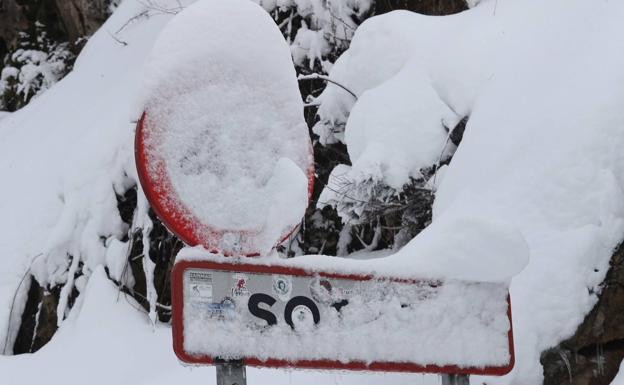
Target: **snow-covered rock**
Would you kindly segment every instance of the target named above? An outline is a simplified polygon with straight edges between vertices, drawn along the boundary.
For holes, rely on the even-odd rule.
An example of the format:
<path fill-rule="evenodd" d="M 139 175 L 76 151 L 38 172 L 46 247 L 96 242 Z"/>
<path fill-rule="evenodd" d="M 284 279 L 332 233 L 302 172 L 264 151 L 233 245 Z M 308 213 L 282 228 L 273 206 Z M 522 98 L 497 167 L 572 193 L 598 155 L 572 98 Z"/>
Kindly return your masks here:
<path fill-rule="evenodd" d="M 540 352 L 571 335 L 595 302 L 613 250 L 624 235 L 624 160 L 621 149 L 624 144 L 624 93 L 619 85 L 624 79 L 624 36 L 620 20 L 624 13 L 623 3 L 597 3 L 589 1 L 483 1 L 466 13 L 442 18 L 430 18 L 399 11 L 367 20 L 357 31 L 351 47 L 336 63 L 329 77 L 355 92 L 358 100 L 331 84 L 321 96 L 321 119 L 328 122 L 346 122 L 345 140 L 353 163 L 351 170 L 342 169 L 342 177 L 357 181 L 374 177 L 396 187 L 421 167 L 435 164 L 435 158 L 422 156 L 444 145 L 442 127 L 448 118 L 443 105 L 460 117 L 470 116 L 462 142 L 437 190 L 432 225 L 401 250 L 398 256 L 412 255 L 416 266 L 423 257 L 418 250 L 446 251 L 456 243 L 444 229 L 455 226 L 466 238 L 459 250 L 467 260 L 483 261 L 484 249 L 501 256 L 516 254 L 519 243 L 505 241 L 506 237 L 459 224 L 466 218 L 492 223 L 491 230 L 517 229 L 529 246 L 530 264 L 513 282 L 511 288 L 518 355 L 514 372 L 499 382 L 524 384 L 541 382 Z M 405 87 L 404 72 L 420 75 L 419 91 Z M 402 122 L 396 117 L 409 115 L 418 106 L 430 106 L 423 112 Z M 405 94 L 406 103 L 385 103 L 393 91 L 395 99 Z"/>

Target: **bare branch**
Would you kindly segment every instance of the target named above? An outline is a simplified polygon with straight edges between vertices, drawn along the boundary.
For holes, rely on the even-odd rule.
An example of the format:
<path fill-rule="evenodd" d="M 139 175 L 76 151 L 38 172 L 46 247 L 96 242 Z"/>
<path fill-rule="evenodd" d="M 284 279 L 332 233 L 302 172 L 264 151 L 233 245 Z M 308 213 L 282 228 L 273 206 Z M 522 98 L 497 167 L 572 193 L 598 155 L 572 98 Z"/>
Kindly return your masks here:
<path fill-rule="evenodd" d="M 121 40 L 109 31 L 107 31 L 110 36 L 118 43 L 123 46 L 127 46 L 128 44 L 128 43 L 122 40 Z"/>
<path fill-rule="evenodd" d="M 358 98 L 354 92 L 353 92 L 345 86 L 328 77 L 328 76 L 315 73 L 307 75 L 302 75 L 298 76 L 298 81 L 305 80 L 321 80 L 326 81 L 335 85 L 341 88 L 350 94 L 357 100 Z"/>

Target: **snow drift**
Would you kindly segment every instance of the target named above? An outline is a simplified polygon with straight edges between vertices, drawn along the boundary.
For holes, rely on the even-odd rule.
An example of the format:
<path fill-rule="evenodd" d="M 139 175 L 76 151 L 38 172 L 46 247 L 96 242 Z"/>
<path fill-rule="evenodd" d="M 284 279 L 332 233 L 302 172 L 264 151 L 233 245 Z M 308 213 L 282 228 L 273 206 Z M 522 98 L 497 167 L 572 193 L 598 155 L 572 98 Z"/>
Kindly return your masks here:
<path fill-rule="evenodd" d="M 614 248 L 624 238 L 624 158 L 621 149 L 624 144 L 624 92 L 620 86 L 624 78 L 624 32 L 620 22 L 624 12 L 624 4 L 581 1 L 482 1 L 476 8 L 460 14 L 441 18 L 426 17 L 406 12 L 395 12 L 367 20 L 356 32 L 351 47 L 338 61 L 329 76 L 357 94 L 358 100 L 331 84 L 321 96 L 321 122 L 346 121 L 345 138 L 332 136 L 321 123 L 316 129 L 327 140 L 345 140 L 354 166 L 350 169 L 341 168 L 341 176 L 357 182 L 369 178 L 397 187 L 418 175 L 420 169 L 434 164 L 448 148 L 448 132 L 461 117 L 470 116 L 464 137 L 436 192 L 433 224 L 397 253 L 419 264 L 420 250 L 445 250 L 457 248 L 464 258 L 480 261 L 484 248 L 502 256 L 517 252 L 517 245 L 504 243 L 504 238 L 477 230 L 470 234 L 480 222 L 499 221 L 519 230 L 529 246 L 531 260 L 527 268 L 511 285 L 518 358 L 515 371 L 500 382 L 533 383 L 541 382 L 540 352 L 572 334 L 596 300 Z M 474 218 L 473 225 L 458 226 L 453 234 L 443 233 L 442 224 L 459 223 L 466 217 Z M 463 233 L 470 238 L 462 246 L 448 242 Z M 390 97 L 403 103 L 387 103 Z"/>
<path fill-rule="evenodd" d="M 517 229 L 528 246 L 532 260 L 511 286 L 517 354 L 516 370 L 499 383 L 536 384 L 542 379 L 538 353 L 571 334 L 594 303 L 612 251 L 624 232 L 623 174 L 624 78 L 624 4 L 619 2 L 511 0 L 481 1 L 474 9 L 454 16 L 434 18 L 399 12 L 366 21 L 357 32 L 351 49 L 336 64 L 330 76 L 355 92 L 359 100 L 330 85 L 322 98 L 322 120 L 346 121 L 350 112 L 346 138 L 355 170 L 395 185 L 437 159 L 434 155 L 443 151 L 447 128 L 463 116 L 471 116 L 464 139 L 438 189 L 429 250 L 445 249 L 442 224 L 460 225 L 463 218 L 472 218 L 489 229 Z M 45 375 L 50 382 L 83 383 L 86 375 L 96 383 L 125 383 L 140 378 L 151 384 L 170 383 L 182 377 L 201 384 L 214 377 L 211 368 L 190 373 L 179 367 L 170 349 L 170 332 L 157 326 L 155 333 L 142 333 L 150 324 L 130 314 L 136 310 L 115 302 L 117 293 L 108 286 L 100 266 L 106 263 L 112 266 L 124 258 L 122 237 L 127 230 L 118 216 L 114 195 L 136 181 L 131 145 L 136 111 L 131 107 L 137 95 L 142 65 L 156 37 L 171 15 L 163 13 L 128 21 L 145 10 L 141 4 L 126 0 L 101 30 L 90 39 L 71 74 L 25 108 L 0 120 L 0 172 L 6 179 L 0 195 L 0 210 L 6 219 L 0 223 L 0 253 L 6 261 L 0 269 L 0 343 L 10 346 L 21 309 L 10 312 L 13 296 L 29 266 L 41 284 L 71 282 L 73 276 L 66 273 L 69 261 L 91 278 L 85 289 L 84 280 L 75 287 L 88 293 L 81 301 L 99 303 L 102 308 L 83 306 L 85 322 L 80 321 L 80 307 L 75 307 L 56 338 L 37 355 L 0 358 L 0 372 L 24 383 L 41 382 L 44 371 L 33 371 L 32 367 L 51 368 Z M 249 381 L 283 383 L 327 383 L 414 383 L 413 376 L 361 376 L 265 371 L 251 371 Z M 373 101 L 391 95 L 394 88 L 414 100 L 393 113 L 378 110 L 385 105 Z M 482 249 L 496 250 L 499 255 L 518 246 L 515 242 L 492 245 L 488 236 L 467 257 L 477 260 Z M 410 258 L 413 250 L 426 250 L 424 233 L 399 253 Z M 368 125 L 367 113 L 374 122 L 385 116 L 391 118 L 393 135 L 385 135 L 386 126 Z M 114 357 L 106 371 L 119 376 L 92 376 Z M 325 140 L 344 140 L 333 136 L 318 125 L 317 130 Z M 128 326 L 107 335 L 105 324 Z M 139 193 L 139 215 L 146 216 L 146 203 Z M 404 76 L 407 86 L 396 80 L 387 84 L 396 75 Z M 22 284 L 16 303 L 21 303 L 26 290 Z M 67 376 L 84 366 L 83 375 Z M 436 383 L 437 378 L 425 378 L 424 382 Z M 70 332 L 81 327 L 84 333 Z"/>

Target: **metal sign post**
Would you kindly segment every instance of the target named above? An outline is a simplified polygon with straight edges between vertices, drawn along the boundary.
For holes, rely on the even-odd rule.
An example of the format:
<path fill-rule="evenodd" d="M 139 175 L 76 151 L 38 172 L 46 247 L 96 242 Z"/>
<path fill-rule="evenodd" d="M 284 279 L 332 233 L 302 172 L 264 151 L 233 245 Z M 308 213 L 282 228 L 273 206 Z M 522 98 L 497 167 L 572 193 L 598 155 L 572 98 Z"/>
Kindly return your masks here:
<path fill-rule="evenodd" d="M 445 374 L 444 374 L 440 377 L 442 377 L 442 385 L 469 385 L 470 381 L 469 380 L 469 375 Z"/>
<path fill-rule="evenodd" d="M 216 360 L 215 363 L 216 369 L 217 385 L 247 385 L 246 376 L 246 370 L 243 360 L 236 360 Z"/>

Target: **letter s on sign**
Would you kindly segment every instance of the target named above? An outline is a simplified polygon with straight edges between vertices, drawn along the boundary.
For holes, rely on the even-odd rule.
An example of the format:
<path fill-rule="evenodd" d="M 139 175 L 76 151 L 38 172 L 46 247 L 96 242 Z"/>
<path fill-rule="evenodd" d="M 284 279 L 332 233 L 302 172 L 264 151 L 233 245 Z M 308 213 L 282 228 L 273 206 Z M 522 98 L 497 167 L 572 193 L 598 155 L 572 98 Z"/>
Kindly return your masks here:
<path fill-rule="evenodd" d="M 264 320 L 268 323 L 268 326 L 277 325 L 277 317 L 271 312 L 267 310 L 260 308 L 259 305 L 260 303 L 264 303 L 271 307 L 276 301 L 276 299 L 267 294 L 261 293 L 256 293 L 251 295 L 248 302 L 248 308 L 252 315 Z"/>

